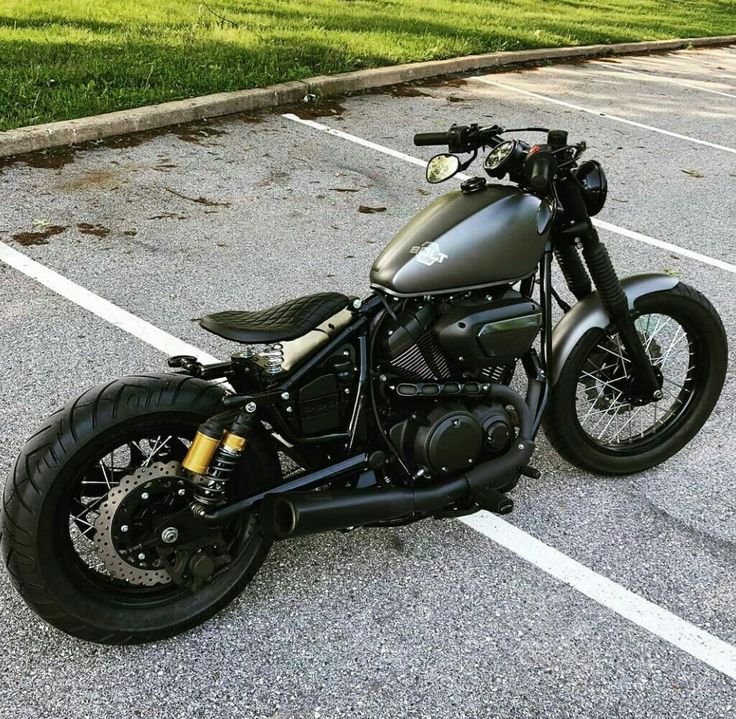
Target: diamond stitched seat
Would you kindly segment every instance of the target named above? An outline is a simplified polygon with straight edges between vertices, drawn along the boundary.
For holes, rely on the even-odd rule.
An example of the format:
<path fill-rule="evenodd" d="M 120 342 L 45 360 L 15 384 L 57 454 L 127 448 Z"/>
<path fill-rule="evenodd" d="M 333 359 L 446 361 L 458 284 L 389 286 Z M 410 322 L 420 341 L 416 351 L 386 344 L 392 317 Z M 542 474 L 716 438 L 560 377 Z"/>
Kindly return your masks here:
<path fill-rule="evenodd" d="M 200 323 L 203 328 L 227 339 L 243 343 L 268 343 L 295 339 L 314 329 L 330 317 L 347 306 L 351 299 L 341 293 L 319 293 L 298 298 L 261 311 L 223 311 L 202 317 Z"/>

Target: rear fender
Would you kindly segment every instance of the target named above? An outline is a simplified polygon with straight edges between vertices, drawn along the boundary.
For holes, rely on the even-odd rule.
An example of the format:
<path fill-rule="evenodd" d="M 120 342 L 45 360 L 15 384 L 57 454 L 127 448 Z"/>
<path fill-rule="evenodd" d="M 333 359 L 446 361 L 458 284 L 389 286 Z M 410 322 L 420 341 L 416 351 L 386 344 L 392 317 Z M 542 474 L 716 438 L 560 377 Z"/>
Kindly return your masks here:
<path fill-rule="evenodd" d="M 552 384 L 556 383 L 565 364 L 574 347 L 587 332 L 594 328 L 606 329 L 612 321 L 604 308 L 597 292 L 593 292 L 577 304 L 561 318 L 554 328 L 552 335 L 552 348 L 550 362 Z M 642 296 L 672 289 L 679 283 L 679 279 L 665 274 L 640 274 L 621 279 L 621 286 L 628 299 L 629 307 L 633 309 L 637 300 Z"/>

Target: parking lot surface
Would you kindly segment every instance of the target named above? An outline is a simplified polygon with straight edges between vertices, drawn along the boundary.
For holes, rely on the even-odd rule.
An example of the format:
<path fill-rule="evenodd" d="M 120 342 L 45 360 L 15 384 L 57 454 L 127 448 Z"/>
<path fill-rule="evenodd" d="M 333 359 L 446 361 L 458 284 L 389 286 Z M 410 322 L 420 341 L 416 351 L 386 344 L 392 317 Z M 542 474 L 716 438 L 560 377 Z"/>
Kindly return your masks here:
<path fill-rule="evenodd" d="M 285 113 L 231 118 L 4 165 L 0 172 L 0 254 L 9 247 L 169 334 L 221 358 L 238 348 L 199 329 L 197 317 L 215 310 L 262 307 L 325 288 L 366 296 L 371 262 L 391 236 L 432 198 L 450 188 L 425 185 L 422 167 L 381 148 L 426 160 L 431 153 L 410 143 L 414 132 L 445 130 L 452 122 L 564 128 L 606 167 L 611 191 L 600 219 L 615 229 L 601 231 L 620 275 L 666 270 L 703 291 L 721 313 L 731 343 L 730 366 L 735 365 L 736 157 L 736 48 L 722 48 L 551 66 L 397 88 Z M 46 626 L 25 607 L 3 572 L 0 576 L 0 650 L 7 660 L 0 676 L 0 717 L 279 717 L 733 717 L 736 712 L 736 679 L 589 597 L 460 522 L 431 520 L 401 529 L 321 535 L 275 545 L 264 567 L 240 598 L 213 620 L 183 636 L 148 646 L 113 648 L 81 643 Z M 731 368 L 721 401 L 703 430 L 679 455 L 651 471 L 622 479 L 600 478 L 567 465 L 540 439 L 535 461 L 543 476 L 518 485 L 510 523 L 604 577 L 736 648 L 736 443 L 733 432 L 736 385 Z M 165 368 L 165 353 L 54 291 L 0 260 L 1 425 L 0 474 L 6 476 L 23 442 L 45 415 L 92 384 L 120 375 Z M 683 253 L 630 238 L 626 230 L 681 248 Z"/>

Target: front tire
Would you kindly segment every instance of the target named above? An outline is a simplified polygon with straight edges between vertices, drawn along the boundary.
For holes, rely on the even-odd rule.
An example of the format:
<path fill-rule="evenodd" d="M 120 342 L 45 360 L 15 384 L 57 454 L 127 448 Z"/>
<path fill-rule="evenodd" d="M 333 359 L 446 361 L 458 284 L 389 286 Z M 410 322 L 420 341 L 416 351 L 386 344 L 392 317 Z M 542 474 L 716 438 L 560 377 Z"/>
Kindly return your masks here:
<path fill-rule="evenodd" d="M 188 376 L 170 374 L 124 378 L 90 390 L 50 417 L 25 445 L 4 490 L 1 553 L 16 588 L 35 613 L 64 632 L 86 640 L 114 644 L 147 642 L 168 637 L 205 621 L 232 600 L 254 576 L 264 560 L 271 544 L 262 537 L 253 514 L 240 521 L 233 531 L 232 562 L 210 582 L 195 591 L 169 583 L 158 587 L 132 586 L 95 566 L 96 558 L 86 533 L 94 533 L 94 507 L 101 503 L 107 491 L 143 462 L 145 451 L 150 451 L 145 463 L 160 459 L 179 462 L 200 422 L 221 410 L 224 391 L 219 387 Z M 239 484 L 271 486 L 280 478 L 278 457 L 265 436 L 254 435 L 238 469 Z M 91 501 L 96 485 L 102 485 L 101 498 Z M 163 442 L 155 437 L 175 438 Z"/>
<path fill-rule="evenodd" d="M 616 332 L 592 329 L 577 342 L 561 372 L 543 420 L 544 431 L 551 444 L 564 459 L 581 468 L 598 474 L 623 475 L 643 471 L 668 459 L 680 450 L 696 435 L 710 415 L 721 393 L 727 370 L 727 339 L 721 319 L 709 301 L 700 292 L 680 282 L 670 290 L 643 296 L 635 302 L 635 324 L 655 369 L 662 378 L 663 401 L 640 406 L 627 401 L 628 359 Z"/>

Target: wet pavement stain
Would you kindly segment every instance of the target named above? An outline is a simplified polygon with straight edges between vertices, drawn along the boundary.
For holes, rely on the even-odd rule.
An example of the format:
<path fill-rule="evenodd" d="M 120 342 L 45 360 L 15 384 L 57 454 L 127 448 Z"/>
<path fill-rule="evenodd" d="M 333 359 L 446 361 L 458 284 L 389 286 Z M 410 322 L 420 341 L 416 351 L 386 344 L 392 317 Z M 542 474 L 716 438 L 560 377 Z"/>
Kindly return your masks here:
<path fill-rule="evenodd" d="M 110 229 L 98 224 L 83 223 L 79 223 L 77 227 L 81 233 L 98 237 L 103 238 L 110 234 Z"/>
<path fill-rule="evenodd" d="M 227 134 L 224 130 L 219 130 L 206 124 L 198 123 L 182 124 L 147 130 L 127 135 L 104 139 L 90 144 L 116 148 L 131 148 L 155 138 L 172 134 L 186 141 L 200 144 L 209 137 Z"/>
<path fill-rule="evenodd" d="M 75 161 L 77 152 L 103 147 L 122 149 L 135 147 L 156 138 L 172 134 L 185 141 L 197 144 L 207 145 L 207 139 L 227 134 L 225 130 L 206 125 L 200 122 L 169 126 L 118 136 L 80 143 L 73 145 L 36 151 L 29 153 L 0 157 L 0 171 L 21 164 L 40 169 L 58 170 Z M 261 122 L 254 116 L 246 116 L 251 118 L 246 122 Z M 224 125 L 231 117 L 223 117 L 218 121 Z"/>
<path fill-rule="evenodd" d="M 436 88 L 452 87 L 457 88 L 465 87 L 467 81 L 465 77 L 445 77 L 441 76 L 434 78 L 429 78 L 422 80 L 416 81 L 416 85 L 421 87 Z"/>
<path fill-rule="evenodd" d="M 34 232 L 23 232 L 12 235 L 13 239 L 20 244 L 24 246 L 44 245 L 48 244 L 48 239 L 53 236 L 63 233 L 67 228 L 66 226 L 54 225 L 46 227 L 47 228 Z"/>
<path fill-rule="evenodd" d="M 84 171 L 76 177 L 65 180 L 57 185 L 57 189 L 68 191 L 76 191 L 88 189 L 96 189 L 100 188 L 109 189 L 117 189 L 122 176 L 120 171 L 102 170 Z"/>
<path fill-rule="evenodd" d="M 430 94 L 421 90 L 416 86 L 412 84 L 398 84 L 374 90 L 371 94 L 388 94 L 394 97 L 431 97 Z"/>
<path fill-rule="evenodd" d="M 313 119 L 323 117 L 339 117 L 345 112 L 345 108 L 334 99 L 319 99 L 310 104 L 305 103 L 279 108 L 281 113 L 291 113 L 302 119 Z"/>
<path fill-rule="evenodd" d="M 11 167 L 19 163 L 35 168 L 59 170 L 66 165 L 75 161 L 76 148 L 68 147 L 63 147 L 29 153 L 22 155 L 14 155 L 0 158 L 0 170 Z"/>
<path fill-rule="evenodd" d="M 175 135 L 181 140 L 192 143 L 199 144 L 205 144 L 204 141 L 212 137 L 218 137 L 227 134 L 224 130 L 220 130 L 210 126 L 194 125 L 179 125 L 170 129 L 170 132 Z"/>

